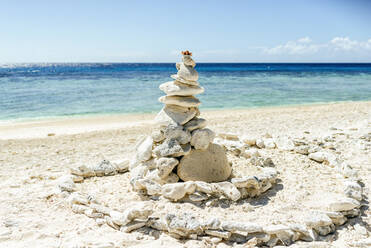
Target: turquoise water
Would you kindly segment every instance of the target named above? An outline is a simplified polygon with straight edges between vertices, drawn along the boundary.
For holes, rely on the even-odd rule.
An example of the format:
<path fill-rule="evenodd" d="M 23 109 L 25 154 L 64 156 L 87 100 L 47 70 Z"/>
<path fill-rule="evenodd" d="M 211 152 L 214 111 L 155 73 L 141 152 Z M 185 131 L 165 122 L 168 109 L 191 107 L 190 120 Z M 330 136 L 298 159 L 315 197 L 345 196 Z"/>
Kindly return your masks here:
<path fill-rule="evenodd" d="M 158 112 L 163 105 L 156 100 L 163 94 L 157 87 L 162 83 L 171 80 L 170 75 L 176 73 L 175 64 L 101 64 L 24 64 L 0 65 L 0 120 L 22 120 L 42 118 L 97 114 L 122 113 L 141 113 Z M 371 64 L 248 64 L 197 64 L 200 77 L 199 82 L 205 89 L 205 93 L 198 96 L 202 102 L 201 109 L 245 108 L 251 107 L 305 104 L 344 101 L 356 101 L 371 100 Z"/>

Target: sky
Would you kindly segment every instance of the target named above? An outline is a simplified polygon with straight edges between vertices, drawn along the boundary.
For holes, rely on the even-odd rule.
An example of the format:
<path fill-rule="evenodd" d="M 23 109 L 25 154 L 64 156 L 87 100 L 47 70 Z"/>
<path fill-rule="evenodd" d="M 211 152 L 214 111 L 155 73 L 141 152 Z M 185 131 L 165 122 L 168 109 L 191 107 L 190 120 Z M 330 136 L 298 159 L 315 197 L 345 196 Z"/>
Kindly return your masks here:
<path fill-rule="evenodd" d="M 199 62 L 371 62 L 371 0 L 207 0 L 167 1 L 85 0 L 42 1 L 38 0 L 0 0 L 0 63 L 39 62 L 172 62 L 177 61 L 181 50 L 187 49 L 193 52 L 195 60 Z"/>

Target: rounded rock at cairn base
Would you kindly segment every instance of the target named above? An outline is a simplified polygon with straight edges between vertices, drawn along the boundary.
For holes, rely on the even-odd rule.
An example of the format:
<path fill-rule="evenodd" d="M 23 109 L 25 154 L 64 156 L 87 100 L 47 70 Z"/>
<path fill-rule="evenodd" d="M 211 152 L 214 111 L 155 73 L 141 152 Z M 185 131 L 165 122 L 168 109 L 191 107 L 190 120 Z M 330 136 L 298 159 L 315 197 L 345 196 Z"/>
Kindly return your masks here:
<path fill-rule="evenodd" d="M 229 165 L 225 151 L 223 147 L 217 144 L 211 143 L 206 150 L 191 150 L 191 152 L 183 157 L 177 167 L 177 173 L 180 178 L 184 181 L 196 181 L 213 182 L 217 182 L 224 181 L 228 179 L 231 173 L 231 166 Z"/>

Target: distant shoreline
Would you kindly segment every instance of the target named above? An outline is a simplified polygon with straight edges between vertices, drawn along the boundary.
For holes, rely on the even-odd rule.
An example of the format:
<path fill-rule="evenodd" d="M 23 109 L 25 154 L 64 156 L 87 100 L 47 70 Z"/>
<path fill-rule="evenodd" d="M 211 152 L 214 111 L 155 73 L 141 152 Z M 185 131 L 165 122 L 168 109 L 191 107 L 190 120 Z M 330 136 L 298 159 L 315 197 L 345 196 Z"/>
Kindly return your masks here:
<path fill-rule="evenodd" d="M 98 113 L 69 115 L 53 116 L 33 117 L 27 118 L 5 119 L 0 119 L 0 127 L 4 125 L 28 123 L 37 123 L 54 121 L 73 120 L 87 119 L 91 118 L 116 117 L 126 117 L 133 116 L 154 115 L 162 109 L 160 107 L 156 113 L 156 111 L 146 112 L 128 112 Z M 307 106 L 317 106 L 333 104 L 350 103 L 362 103 L 371 102 L 371 98 L 370 100 L 352 101 L 344 101 L 322 102 L 316 102 L 297 104 L 276 105 L 258 106 L 245 107 L 225 108 L 204 108 L 200 108 L 202 112 L 228 111 L 248 110 L 255 109 L 285 108 Z"/>
<path fill-rule="evenodd" d="M 40 120 L 8 123 L 0 123 L 0 140 L 16 139 L 45 138 L 49 136 L 78 134 L 82 133 L 91 132 L 123 129 L 128 128 L 142 128 L 145 126 L 151 126 L 156 113 L 149 113 L 145 114 L 119 114 L 88 116 L 84 116 L 69 118 L 52 118 Z M 208 119 L 216 117 L 221 117 L 227 115 L 239 116 L 241 114 L 253 113 L 257 114 L 262 113 L 266 114 L 270 112 L 273 116 L 277 113 L 285 112 L 290 113 L 300 111 L 312 112 L 314 113 L 318 111 L 324 116 L 328 113 L 323 109 L 333 109 L 334 107 L 343 108 L 356 108 L 359 106 L 371 105 L 371 101 L 357 101 L 353 102 L 322 103 L 301 105 L 279 106 L 258 107 L 254 108 L 235 109 L 201 110 L 201 116 Z"/>

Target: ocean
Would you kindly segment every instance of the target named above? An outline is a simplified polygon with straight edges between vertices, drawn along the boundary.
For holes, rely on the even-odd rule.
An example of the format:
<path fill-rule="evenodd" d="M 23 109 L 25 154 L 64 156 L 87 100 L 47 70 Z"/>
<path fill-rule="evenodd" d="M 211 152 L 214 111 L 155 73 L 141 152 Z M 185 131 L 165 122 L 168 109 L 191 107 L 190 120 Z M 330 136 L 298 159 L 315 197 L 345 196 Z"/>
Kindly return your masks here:
<path fill-rule="evenodd" d="M 0 121 L 18 121 L 48 118 L 91 115 L 128 113 L 150 113 L 158 112 L 163 105 L 156 100 L 164 93 L 157 87 L 162 83 L 173 80 L 169 76 L 176 73 L 175 63 L 48 63 L 44 64 L 0 64 Z M 371 63 L 358 64 L 268 63 L 199 63 L 196 67 L 199 73 L 199 82 L 205 89 L 205 93 L 198 96 L 202 102 L 201 111 L 205 109 L 227 109 L 323 103 L 345 101 L 360 101 L 371 100 Z"/>

